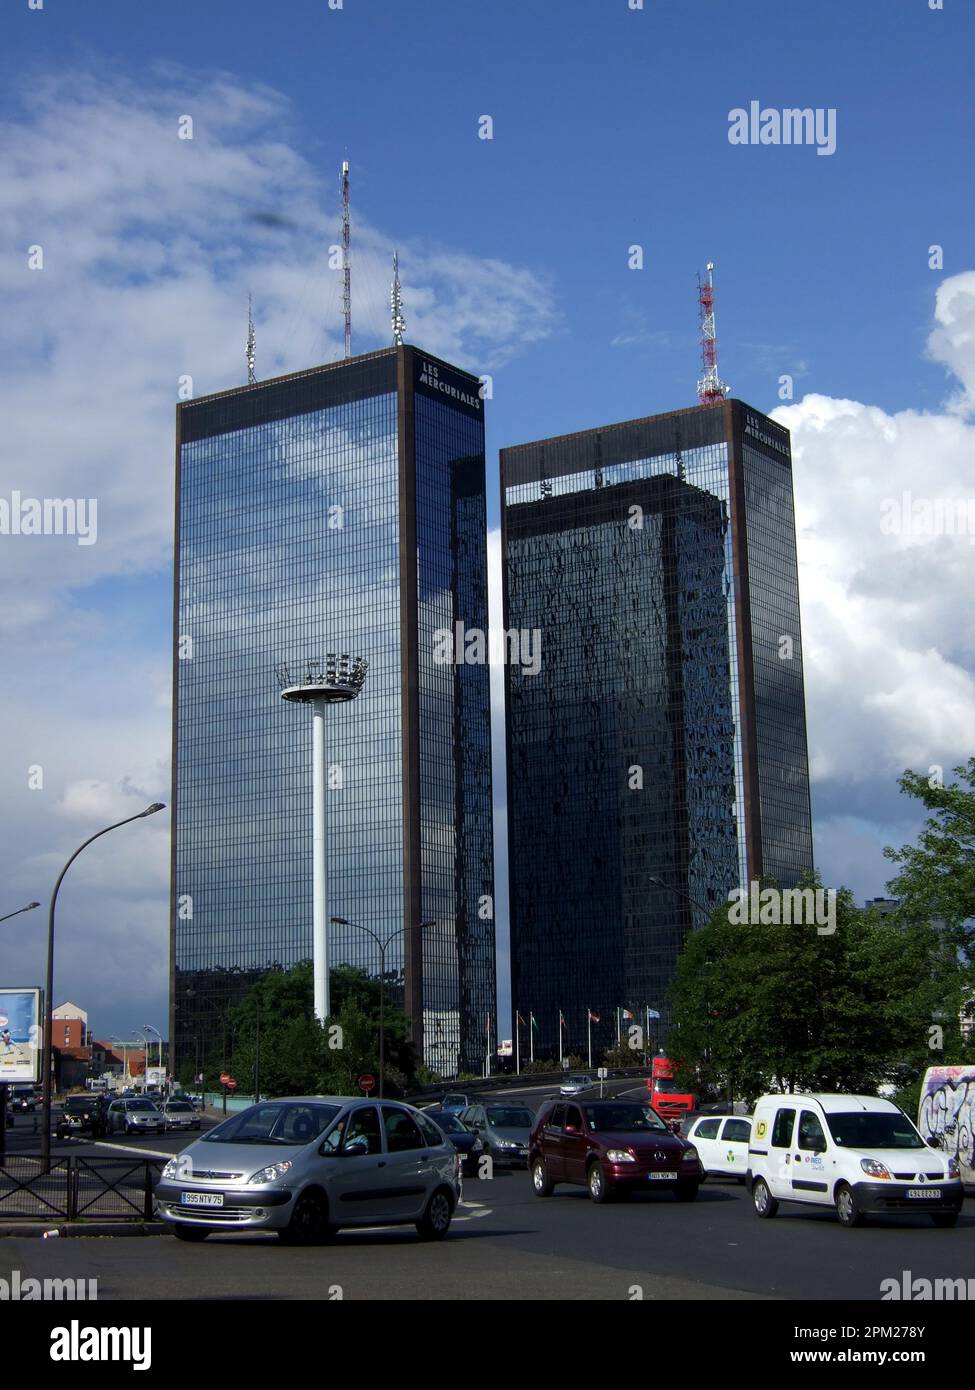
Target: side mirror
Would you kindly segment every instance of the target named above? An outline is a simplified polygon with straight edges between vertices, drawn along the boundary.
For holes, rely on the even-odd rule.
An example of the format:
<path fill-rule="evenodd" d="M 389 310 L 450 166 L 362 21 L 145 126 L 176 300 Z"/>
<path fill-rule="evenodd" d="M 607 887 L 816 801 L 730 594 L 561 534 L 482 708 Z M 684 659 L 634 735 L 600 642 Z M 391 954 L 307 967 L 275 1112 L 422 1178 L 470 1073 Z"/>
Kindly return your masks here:
<path fill-rule="evenodd" d="M 941 1136 L 936 1134 L 928 1137 L 926 1141 L 928 1146 L 937 1149 L 941 1148 Z"/>
<path fill-rule="evenodd" d="M 571 1124 L 566 1124 L 564 1127 L 564 1133 L 567 1135 L 578 1135 L 580 1131 L 577 1125 Z"/>
<path fill-rule="evenodd" d="M 354 1137 L 346 1143 L 340 1151 L 343 1156 L 368 1156 L 369 1152 L 369 1143 L 368 1138 L 364 1135 L 359 1135 Z"/>

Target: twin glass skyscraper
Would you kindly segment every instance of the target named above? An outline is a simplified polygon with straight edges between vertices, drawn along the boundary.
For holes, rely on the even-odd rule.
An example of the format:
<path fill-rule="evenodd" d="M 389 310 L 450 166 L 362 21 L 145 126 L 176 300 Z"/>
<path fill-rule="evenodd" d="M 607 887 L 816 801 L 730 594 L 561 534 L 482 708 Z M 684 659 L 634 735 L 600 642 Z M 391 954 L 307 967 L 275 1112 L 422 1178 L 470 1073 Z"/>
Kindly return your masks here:
<path fill-rule="evenodd" d="M 537 676 L 506 668 L 508 843 L 513 1007 L 537 1023 L 536 1049 L 558 1056 L 560 1014 L 564 1052 L 584 1051 L 589 1028 L 599 1049 L 615 1041 L 618 1008 L 640 1019 L 648 1007 L 667 1019 L 666 993 L 682 942 L 735 887 L 766 874 L 788 888 L 813 861 L 789 433 L 740 401 L 731 400 L 501 450 L 505 627 L 539 629 L 542 658 Z"/>
<path fill-rule="evenodd" d="M 329 714 L 327 812 L 328 912 L 358 925 L 330 928 L 330 959 L 379 974 L 379 954 L 365 927 L 389 943 L 385 978 L 411 1019 L 419 1056 L 442 1076 L 481 1069 L 496 1026 L 489 666 L 443 658 L 444 634 L 488 630 L 483 403 L 476 378 L 411 347 L 396 347 L 184 403 L 178 408 L 173 747 L 172 1016 L 176 1061 L 224 1059 L 224 1009 L 266 970 L 312 957 L 311 723 L 279 699 L 274 668 L 344 652 L 370 662 L 362 694 Z M 615 1009 L 666 1011 L 666 992 L 683 939 L 734 887 L 767 873 L 785 887 L 813 865 L 789 434 L 741 401 L 727 401 L 501 450 L 505 628 L 539 632 L 539 667 L 506 667 L 512 1005 L 537 1022 L 536 1051 L 557 1056 L 560 1012 L 565 1052 L 582 1050 L 590 1011 L 599 1048 L 613 1041 Z"/>
<path fill-rule="evenodd" d="M 362 695 L 329 717 L 327 815 L 328 912 L 358 925 L 330 928 L 330 959 L 379 973 L 378 950 L 362 926 L 389 942 L 385 976 L 410 1016 L 419 1055 L 443 1074 L 483 1067 L 486 1022 L 495 1002 L 489 676 L 486 666 L 437 663 L 436 630 L 487 626 L 484 412 L 478 380 L 410 347 L 398 347 L 184 403 L 178 409 L 173 750 L 172 1019 L 177 1060 L 222 1050 L 224 1008 L 264 971 L 311 958 L 311 724 L 279 699 L 274 667 L 343 651 L 369 660 Z"/>

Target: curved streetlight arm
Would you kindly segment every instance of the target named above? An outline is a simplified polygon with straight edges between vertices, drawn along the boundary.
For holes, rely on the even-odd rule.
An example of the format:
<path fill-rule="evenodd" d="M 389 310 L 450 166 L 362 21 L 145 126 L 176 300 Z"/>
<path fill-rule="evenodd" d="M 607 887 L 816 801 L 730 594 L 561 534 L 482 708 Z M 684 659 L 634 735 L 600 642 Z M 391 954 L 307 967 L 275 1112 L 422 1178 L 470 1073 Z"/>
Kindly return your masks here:
<path fill-rule="evenodd" d="M 65 864 L 56 881 L 50 902 L 48 928 L 43 1066 L 44 1070 L 43 1098 L 42 1157 L 48 1160 L 50 1155 L 50 1135 L 52 1088 L 53 1038 L 53 988 L 55 907 L 60 886 L 68 870 L 78 856 L 95 840 L 121 826 L 164 809 L 163 803 L 152 803 L 149 807 L 138 813 L 106 827 L 86 839 L 74 852 Z"/>

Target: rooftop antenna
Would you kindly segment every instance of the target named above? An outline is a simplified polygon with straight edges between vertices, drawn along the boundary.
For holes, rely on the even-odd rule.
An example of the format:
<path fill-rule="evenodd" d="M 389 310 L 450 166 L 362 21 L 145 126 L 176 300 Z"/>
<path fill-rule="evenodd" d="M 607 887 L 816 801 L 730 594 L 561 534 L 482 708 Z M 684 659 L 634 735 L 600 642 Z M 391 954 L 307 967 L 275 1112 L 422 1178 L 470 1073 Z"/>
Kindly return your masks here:
<path fill-rule="evenodd" d="M 700 309 L 702 363 L 705 375 L 698 381 L 698 397 L 701 404 L 711 404 L 721 401 L 728 395 L 730 387 L 723 383 L 718 375 L 714 309 L 714 290 L 713 279 L 714 263 L 709 261 L 706 268 L 708 276 L 704 282 L 698 275 L 698 290 Z"/>
<path fill-rule="evenodd" d="M 248 331 L 246 347 L 246 357 L 248 373 L 248 385 L 256 384 L 255 364 L 256 356 L 256 335 L 252 309 L 252 297 L 249 293 L 248 300 Z"/>
<path fill-rule="evenodd" d="M 394 252 L 393 259 L 393 276 L 390 299 L 393 342 L 395 346 L 403 346 L 403 339 L 406 328 L 406 323 L 403 313 L 402 296 L 398 270 L 398 252 Z"/>
<path fill-rule="evenodd" d="M 349 160 L 344 160 L 342 166 L 342 225 L 343 304 L 344 322 L 344 349 L 346 359 L 352 356 L 352 314 L 351 291 L 350 242 L 350 225 Z"/>

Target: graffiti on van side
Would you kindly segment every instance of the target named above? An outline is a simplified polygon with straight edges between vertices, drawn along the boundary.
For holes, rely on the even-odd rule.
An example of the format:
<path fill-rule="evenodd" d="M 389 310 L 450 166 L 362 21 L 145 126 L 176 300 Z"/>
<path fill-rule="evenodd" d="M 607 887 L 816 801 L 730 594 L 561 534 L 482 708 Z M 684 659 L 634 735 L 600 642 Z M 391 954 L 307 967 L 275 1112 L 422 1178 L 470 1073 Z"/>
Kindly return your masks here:
<path fill-rule="evenodd" d="M 920 1110 L 920 1130 L 926 1136 L 940 1135 L 942 1151 L 956 1157 L 962 1166 L 969 1169 L 973 1168 L 973 1132 L 975 1128 L 975 1076 L 933 1077 L 928 1080 L 929 1089 L 922 1099 Z"/>

